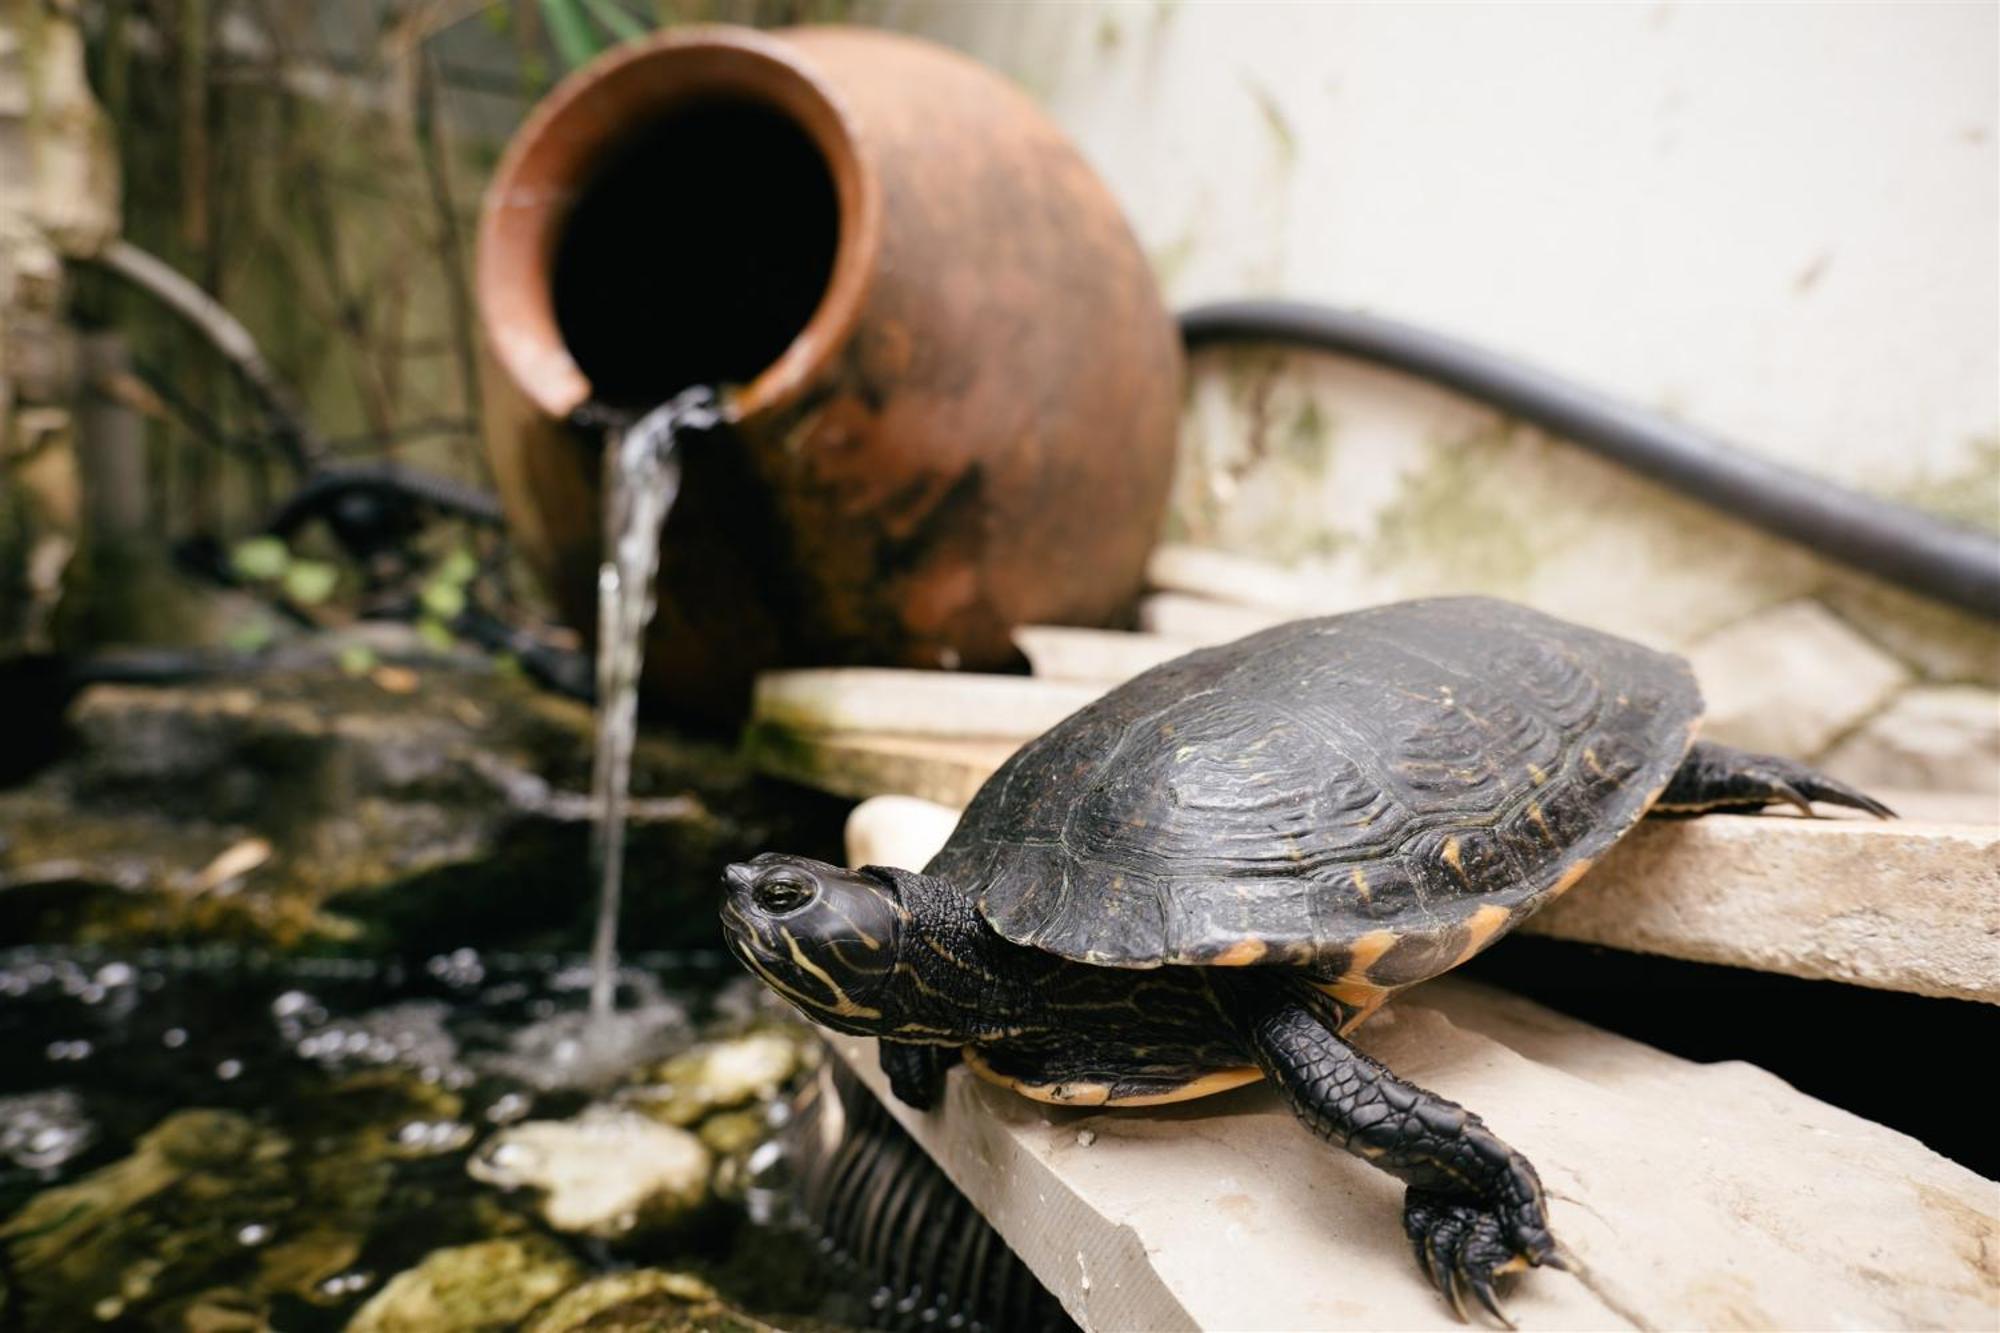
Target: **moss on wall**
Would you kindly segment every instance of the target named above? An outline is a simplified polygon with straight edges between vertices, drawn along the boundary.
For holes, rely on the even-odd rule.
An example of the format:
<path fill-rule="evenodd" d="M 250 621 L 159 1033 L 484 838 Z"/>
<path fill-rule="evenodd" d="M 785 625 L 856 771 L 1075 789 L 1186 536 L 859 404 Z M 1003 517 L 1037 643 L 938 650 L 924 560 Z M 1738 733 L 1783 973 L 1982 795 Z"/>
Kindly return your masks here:
<path fill-rule="evenodd" d="M 1964 464 L 1940 472 L 1892 484 L 1885 488 L 1889 497 L 1962 524 L 1992 532 L 2000 532 L 2000 436 L 1988 435 L 1969 440 L 1964 447 Z"/>

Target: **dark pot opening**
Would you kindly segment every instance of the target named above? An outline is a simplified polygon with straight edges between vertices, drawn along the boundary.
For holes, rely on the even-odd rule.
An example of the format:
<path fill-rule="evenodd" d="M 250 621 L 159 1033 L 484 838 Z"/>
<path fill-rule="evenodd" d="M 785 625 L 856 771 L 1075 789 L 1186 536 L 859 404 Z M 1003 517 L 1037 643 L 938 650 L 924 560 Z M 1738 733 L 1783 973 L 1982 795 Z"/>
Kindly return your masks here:
<path fill-rule="evenodd" d="M 560 227 L 550 274 L 555 321 L 564 343 L 600 405 L 643 412 L 693 384 L 744 386 L 770 367 L 806 328 L 828 291 L 841 238 L 840 199 L 833 174 L 814 139 L 793 119 L 766 105 L 740 100 L 712 100 L 680 105 L 629 133 L 593 172 Z"/>
<path fill-rule="evenodd" d="M 481 215 L 476 286 L 488 346 L 497 370 L 543 415 L 564 420 L 589 402 L 642 411 L 697 383 L 729 387 L 732 408 L 746 419 L 794 403 L 829 365 L 854 328 L 873 279 L 881 237 L 881 200 L 875 171 L 846 116 L 813 69 L 782 41 L 733 27 L 692 27 L 620 47 L 570 77 L 531 111 L 496 168 Z"/>

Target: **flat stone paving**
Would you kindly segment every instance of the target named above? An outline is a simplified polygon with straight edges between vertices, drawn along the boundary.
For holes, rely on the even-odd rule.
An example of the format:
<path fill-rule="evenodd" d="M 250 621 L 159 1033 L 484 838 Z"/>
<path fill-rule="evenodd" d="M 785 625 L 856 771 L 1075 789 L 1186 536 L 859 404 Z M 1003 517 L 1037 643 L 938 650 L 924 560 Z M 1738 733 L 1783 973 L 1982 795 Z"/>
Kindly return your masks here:
<path fill-rule="evenodd" d="M 1525 931 L 1644 952 L 1925 995 L 2000 1003 L 2000 822 L 1974 823 L 1984 801 L 1886 793 L 1885 799 L 1916 816 L 1885 823 L 1862 817 L 1806 819 L 1787 813 L 1646 821 L 1617 844 L 1573 891 L 1522 923 Z"/>

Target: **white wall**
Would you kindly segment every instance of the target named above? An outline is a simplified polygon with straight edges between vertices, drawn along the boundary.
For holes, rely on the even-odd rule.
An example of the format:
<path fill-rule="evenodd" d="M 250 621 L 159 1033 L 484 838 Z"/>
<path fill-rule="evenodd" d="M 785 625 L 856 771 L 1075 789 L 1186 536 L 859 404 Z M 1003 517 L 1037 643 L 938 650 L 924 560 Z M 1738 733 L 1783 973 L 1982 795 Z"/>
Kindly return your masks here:
<path fill-rule="evenodd" d="M 1844 482 L 2000 527 L 2000 183 L 1995 137 L 2000 8 L 1990 4 L 1764 5 L 902 4 L 880 11 L 888 22 L 956 44 L 1021 80 L 1075 136 L 1124 202 L 1175 304 L 1259 292 L 1325 299 L 1435 325 L 1700 423 L 1761 452 Z M 1589 459 L 1437 393 L 1364 368 L 1211 357 L 1192 404 L 1176 531 L 1206 544 L 1319 568 L 1338 596 L 1360 598 L 1465 587 L 1502 592 L 1660 640 L 1681 643 L 1771 603 L 1814 592 L 1857 621 L 1947 675 L 1982 674 L 1937 638 L 1987 641 Z"/>

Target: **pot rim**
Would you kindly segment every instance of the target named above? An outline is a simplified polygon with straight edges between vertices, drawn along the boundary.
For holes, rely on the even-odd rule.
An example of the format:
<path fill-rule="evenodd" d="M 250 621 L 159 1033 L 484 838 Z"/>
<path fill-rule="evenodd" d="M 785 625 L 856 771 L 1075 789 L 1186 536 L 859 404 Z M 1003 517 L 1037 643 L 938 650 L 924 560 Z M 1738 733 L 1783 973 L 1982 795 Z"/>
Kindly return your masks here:
<path fill-rule="evenodd" d="M 796 400 L 851 336 L 872 283 L 880 249 L 882 213 L 880 178 L 849 111 L 831 84 L 795 47 L 759 32 L 729 24 L 682 27 L 609 51 L 569 76 L 533 108 L 508 144 L 486 192 L 478 224 L 475 288 L 488 345 L 502 369 L 543 413 L 562 419 L 589 401 L 590 382 L 573 358 L 556 322 L 551 272 L 562 225 L 596 169 L 633 124 L 718 96 L 765 107 L 785 117 L 807 133 L 835 182 L 838 234 L 829 282 L 807 323 L 778 357 L 730 396 L 730 413 L 739 420 L 779 409 Z"/>

